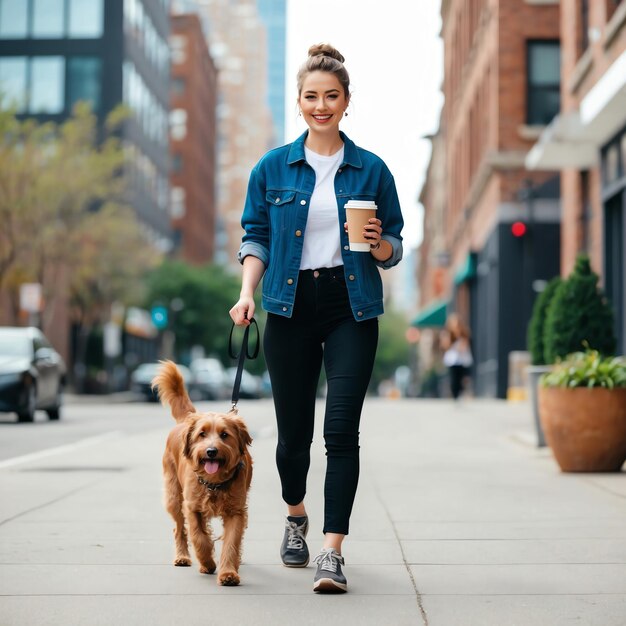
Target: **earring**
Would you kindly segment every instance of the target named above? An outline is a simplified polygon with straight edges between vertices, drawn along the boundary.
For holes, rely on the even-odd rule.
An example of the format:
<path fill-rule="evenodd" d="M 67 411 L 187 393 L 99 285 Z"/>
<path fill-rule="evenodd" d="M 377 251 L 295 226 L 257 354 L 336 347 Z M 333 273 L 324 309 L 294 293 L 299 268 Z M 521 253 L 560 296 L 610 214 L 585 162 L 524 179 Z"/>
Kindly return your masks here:
<path fill-rule="evenodd" d="M 344 111 L 344 115 L 347 117 L 349 114 L 347 111 Z"/>
<path fill-rule="evenodd" d="M 299 110 L 298 115 L 298 117 L 301 117 L 302 116 L 302 112 L 303 111 Z"/>

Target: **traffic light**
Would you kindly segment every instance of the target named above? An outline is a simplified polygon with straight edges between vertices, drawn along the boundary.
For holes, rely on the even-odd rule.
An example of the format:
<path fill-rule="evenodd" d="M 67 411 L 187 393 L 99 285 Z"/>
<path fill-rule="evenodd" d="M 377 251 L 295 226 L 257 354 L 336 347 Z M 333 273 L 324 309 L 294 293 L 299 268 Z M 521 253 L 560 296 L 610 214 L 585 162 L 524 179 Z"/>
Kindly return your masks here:
<path fill-rule="evenodd" d="M 168 322 L 168 311 L 166 307 L 157 305 L 152 307 L 151 311 L 151 315 L 152 321 L 154 325 L 158 330 L 162 330 L 167 328 Z"/>
<path fill-rule="evenodd" d="M 527 227 L 525 223 L 520 221 L 515 221 L 511 226 L 511 232 L 515 238 L 519 238 L 523 237 L 527 231 Z"/>

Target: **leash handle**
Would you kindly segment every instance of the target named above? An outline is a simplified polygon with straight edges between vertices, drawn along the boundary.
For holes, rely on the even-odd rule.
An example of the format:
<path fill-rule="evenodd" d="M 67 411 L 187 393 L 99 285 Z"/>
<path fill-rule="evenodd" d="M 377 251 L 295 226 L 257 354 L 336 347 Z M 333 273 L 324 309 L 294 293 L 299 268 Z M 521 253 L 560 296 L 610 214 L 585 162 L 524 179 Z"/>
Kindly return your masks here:
<path fill-rule="evenodd" d="M 255 359 L 258 355 L 260 346 L 258 325 L 255 319 L 251 317 L 250 323 L 245 329 L 243 337 L 241 349 L 239 354 L 235 354 L 233 348 L 233 335 L 235 327 L 234 322 L 231 328 L 229 339 L 229 354 L 232 359 L 238 359 L 237 370 L 234 383 L 231 401 L 231 412 L 237 412 L 237 406 L 239 399 L 241 382 L 245 359 L 247 358 L 251 360 Z M 256 343 L 252 354 L 249 350 L 249 333 L 252 325 L 254 325 L 256 330 Z"/>

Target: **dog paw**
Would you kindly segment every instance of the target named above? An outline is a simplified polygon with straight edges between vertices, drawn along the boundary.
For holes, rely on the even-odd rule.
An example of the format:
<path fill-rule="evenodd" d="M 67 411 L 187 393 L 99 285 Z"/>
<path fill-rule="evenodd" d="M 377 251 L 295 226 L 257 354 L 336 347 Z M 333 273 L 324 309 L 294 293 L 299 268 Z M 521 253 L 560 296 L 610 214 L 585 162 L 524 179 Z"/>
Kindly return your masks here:
<path fill-rule="evenodd" d="M 174 561 L 174 565 L 177 566 L 183 567 L 187 567 L 191 566 L 191 559 L 188 557 L 177 557 Z"/>
<path fill-rule="evenodd" d="M 214 574 L 216 570 L 216 566 L 214 563 L 213 565 L 209 564 L 210 565 L 201 565 L 199 569 L 200 573 L 205 574 Z"/>
<path fill-rule="evenodd" d="M 218 584 L 225 586 L 236 586 L 240 584 L 240 580 L 239 575 L 235 572 L 223 572 L 218 577 Z"/>

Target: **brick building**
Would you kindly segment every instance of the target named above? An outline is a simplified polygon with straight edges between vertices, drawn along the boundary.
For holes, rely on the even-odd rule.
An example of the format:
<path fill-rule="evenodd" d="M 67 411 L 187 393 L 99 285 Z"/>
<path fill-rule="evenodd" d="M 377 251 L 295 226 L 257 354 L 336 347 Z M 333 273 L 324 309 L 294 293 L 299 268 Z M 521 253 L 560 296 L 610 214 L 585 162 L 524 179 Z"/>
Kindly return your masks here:
<path fill-rule="evenodd" d="M 425 209 L 425 237 L 420 278 L 423 310 L 413 323 L 418 326 L 438 325 L 449 311 L 456 309 L 472 328 L 474 359 L 474 388 L 479 395 L 506 396 L 509 352 L 525 349 L 526 328 L 537 287 L 559 272 L 559 202 L 558 177 L 551 171 L 528 172 L 524 165 L 527 153 L 544 128 L 559 111 L 559 2 L 546 0 L 442 0 L 442 35 L 444 42 L 444 106 L 442 122 L 422 196 Z M 443 182 L 443 192 L 436 191 Z"/>
<path fill-rule="evenodd" d="M 170 178 L 172 231 L 179 256 L 190 263 L 201 264 L 213 261 L 215 246 L 216 196 L 216 132 L 217 70 L 210 55 L 199 17 L 194 14 L 172 15 L 171 25 L 172 29 L 171 42 L 172 57 L 171 76 L 171 113 L 170 144 L 172 169 Z"/>
<path fill-rule="evenodd" d="M 544 131 L 526 160 L 527 167 L 535 169 L 552 169 L 560 173 L 562 195 L 561 268 L 564 275 L 571 271 L 577 254 L 581 251 L 589 253 L 594 269 L 601 275 L 605 290 L 614 308 L 619 352 L 623 354 L 626 349 L 626 208 L 626 0 L 562 0 L 560 25 L 562 49 L 561 80 L 561 112 Z"/>

